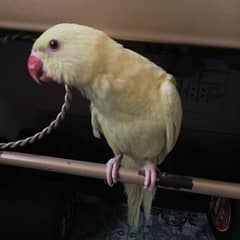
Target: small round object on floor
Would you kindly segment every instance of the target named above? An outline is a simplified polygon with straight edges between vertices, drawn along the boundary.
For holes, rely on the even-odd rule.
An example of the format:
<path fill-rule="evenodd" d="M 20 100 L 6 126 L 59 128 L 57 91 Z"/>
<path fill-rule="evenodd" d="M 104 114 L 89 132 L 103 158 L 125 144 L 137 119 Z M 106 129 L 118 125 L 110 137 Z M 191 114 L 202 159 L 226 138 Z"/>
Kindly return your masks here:
<path fill-rule="evenodd" d="M 231 207 L 230 200 L 225 198 L 217 197 L 212 197 L 210 203 L 210 215 L 213 226 L 215 227 L 217 231 L 222 232 L 226 232 L 229 228 L 231 217 Z"/>
<path fill-rule="evenodd" d="M 208 219 L 209 217 L 209 222 L 211 226 L 216 239 L 219 240 L 223 240 L 236 239 L 239 237 L 240 233 L 239 223 L 240 219 L 240 202 L 239 200 L 235 200 L 219 197 L 211 197 L 210 201 Z"/>

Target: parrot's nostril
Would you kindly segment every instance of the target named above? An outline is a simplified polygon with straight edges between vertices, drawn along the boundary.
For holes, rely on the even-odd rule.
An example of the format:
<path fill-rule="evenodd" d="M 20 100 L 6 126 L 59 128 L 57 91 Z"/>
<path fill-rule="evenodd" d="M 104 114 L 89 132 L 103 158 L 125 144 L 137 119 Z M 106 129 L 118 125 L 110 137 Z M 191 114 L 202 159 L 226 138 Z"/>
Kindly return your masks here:
<path fill-rule="evenodd" d="M 37 57 L 33 55 L 30 55 L 28 59 L 28 69 L 29 73 L 34 80 L 38 81 L 41 76 L 43 72 L 43 65 L 41 60 Z"/>

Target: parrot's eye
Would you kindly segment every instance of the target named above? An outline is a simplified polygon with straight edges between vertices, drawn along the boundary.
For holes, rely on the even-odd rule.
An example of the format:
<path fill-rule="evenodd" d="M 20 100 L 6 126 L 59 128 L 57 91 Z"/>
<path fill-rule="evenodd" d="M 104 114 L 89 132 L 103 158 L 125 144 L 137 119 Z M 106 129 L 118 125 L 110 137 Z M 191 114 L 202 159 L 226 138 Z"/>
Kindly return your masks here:
<path fill-rule="evenodd" d="M 53 39 L 51 40 L 50 40 L 49 44 L 49 48 L 53 50 L 57 50 L 59 47 L 59 42 L 57 40 Z"/>

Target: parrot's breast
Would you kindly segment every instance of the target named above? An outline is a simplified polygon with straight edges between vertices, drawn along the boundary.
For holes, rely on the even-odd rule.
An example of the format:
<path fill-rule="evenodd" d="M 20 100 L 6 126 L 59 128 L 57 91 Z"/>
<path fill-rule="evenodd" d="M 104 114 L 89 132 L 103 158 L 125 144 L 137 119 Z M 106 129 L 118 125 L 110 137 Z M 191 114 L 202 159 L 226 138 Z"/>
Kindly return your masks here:
<path fill-rule="evenodd" d="M 138 161 L 144 163 L 146 160 L 158 158 L 158 157 L 164 150 L 166 142 L 165 126 L 163 121 L 155 121 L 148 118 L 128 118 L 124 119 L 115 117 L 109 118 L 103 116 L 99 116 L 99 122 L 101 126 L 102 132 L 106 139 L 108 143 L 115 153 L 121 153 L 125 154 Z"/>

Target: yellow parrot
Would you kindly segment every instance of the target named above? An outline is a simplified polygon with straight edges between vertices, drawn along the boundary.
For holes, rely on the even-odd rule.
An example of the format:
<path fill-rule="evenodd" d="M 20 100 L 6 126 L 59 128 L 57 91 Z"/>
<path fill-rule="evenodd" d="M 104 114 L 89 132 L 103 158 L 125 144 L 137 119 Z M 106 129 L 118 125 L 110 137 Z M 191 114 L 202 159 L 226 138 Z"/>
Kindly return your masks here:
<path fill-rule="evenodd" d="M 144 168 L 145 174 L 144 186 L 132 184 L 125 184 L 128 204 L 128 221 L 131 226 L 138 226 L 141 205 L 143 206 L 145 218 L 149 219 L 157 176 L 156 170 L 158 164 L 162 163 L 167 155 L 173 148 L 177 140 L 181 126 L 182 116 L 181 100 L 175 85 L 175 81 L 173 76 L 146 58 L 135 52 L 124 47 L 112 39 L 102 31 L 86 26 L 69 23 L 62 23 L 51 27 L 43 33 L 35 42 L 28 60 L 28 67 L 30 75 L 37 81 L 44 82 L 54 81 L 72 86 L 78 89 L 90 102 L 93 133 L 95 137 L 100 137 L 100 133 L 104 135 L 115 156 L 107 162 L 106 171 L 107 183 L 111 186 L 117 181 L 119 167 L 138 169 Z"/>

